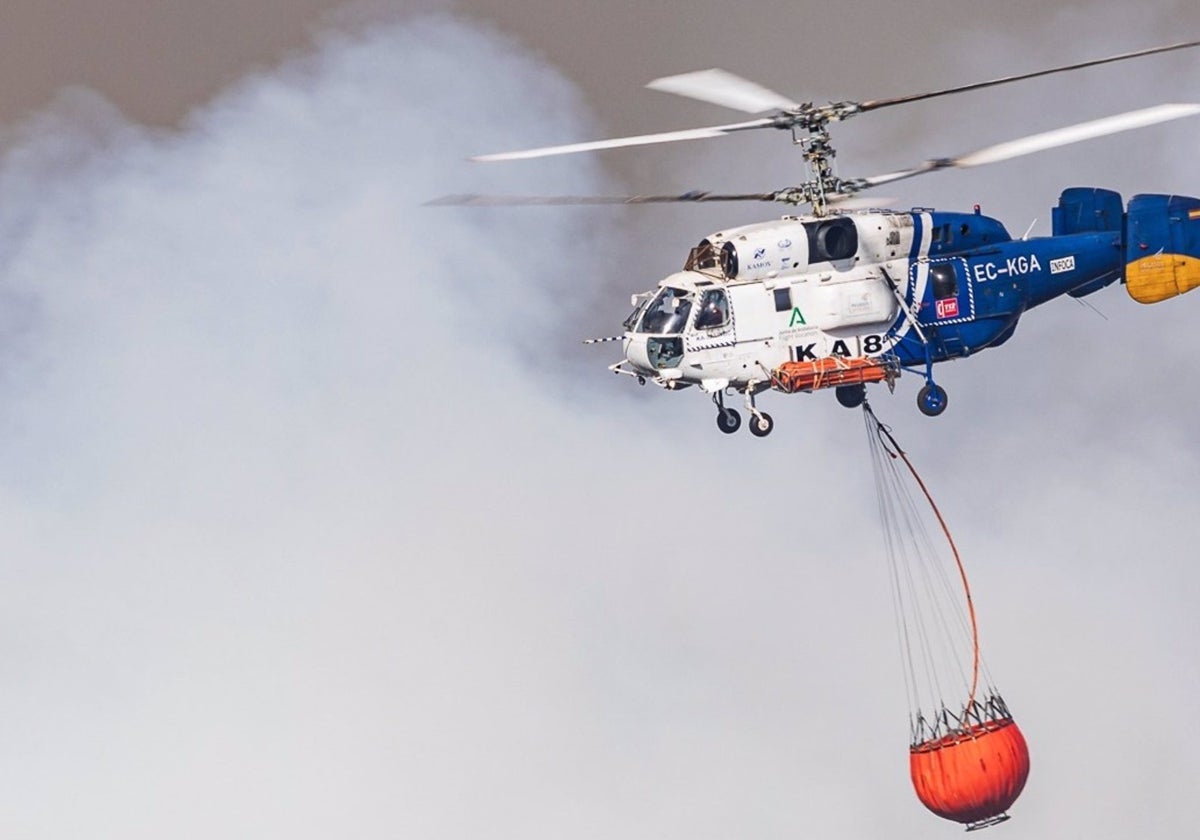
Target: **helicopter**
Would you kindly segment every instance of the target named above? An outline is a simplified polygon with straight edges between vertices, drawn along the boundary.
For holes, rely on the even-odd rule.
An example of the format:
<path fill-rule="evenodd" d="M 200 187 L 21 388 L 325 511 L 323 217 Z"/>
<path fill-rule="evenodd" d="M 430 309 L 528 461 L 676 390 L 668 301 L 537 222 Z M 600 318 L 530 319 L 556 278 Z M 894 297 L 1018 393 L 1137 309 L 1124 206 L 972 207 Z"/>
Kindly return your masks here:
<path fill-rule="evenodd" d="M 1200 104 L 1162 104 L 1024 137 L 951 158 L 935 158 L 911 168 L 870 177 L 840 178 L 834 172 L 830 124 L 878 109 L 1114 62 L 1200 46 L 1193 40 L 909 96 L 860 102 L 800 103 L 725 70 L 711 69 L 656 79 L 649 88 L 766 116 L 739 123 L 477 156 L 472 161 L 492 162 L 715 137 L 767 127 L 790 132 L 805 161 L 809 177 L 802 184 L 767 193 L 615 196 L 446 196 L 429 204 L 468 206 L 559 204 L 622 204 L 765 201 L 808 207 L 810 212 L 710 233 L 691 249 L 682 267 L 649 290 L 634 294 L 622 334 L 584 343 L 622 342 L 623 356 L 609 370 L 672 391 L 695 386 L 716 404 L 718 429 L 731 434 L 742 426 L 741 414 L 725 398 L 743 395 L 750 433 L 763 438 L 774 430 L 774 420 L 756 404 L 764 392 L 803 393 L 832 389 L 839 403 L 851 409 L 863 405 L 868 384 L 885 383 L 891 390 L 903 371 L 923 377 L 916 405 L 928 417 L 942 414 L 949 396 L 934 380 L 934 365 L 1004 345 L 1027 310 L 1064 295 L 1079 299 L 1119 281 L 1140 304 L 1157 303 L 1200 286 L 1200 198 L 1139 193 L 1125 205 L 1117 192 L 1095 186 L 1064 189 L 1053 211 L 1051 236 L 1014 239 L 1000 221 L 982 214 L 977 204 L 971 212 L 950 212 L 921 207 L 900 211 L 864 204 L 858 194 L 874 187 L 940 170 L 984 165 L 1072 143 L 1200 114 Z"/>

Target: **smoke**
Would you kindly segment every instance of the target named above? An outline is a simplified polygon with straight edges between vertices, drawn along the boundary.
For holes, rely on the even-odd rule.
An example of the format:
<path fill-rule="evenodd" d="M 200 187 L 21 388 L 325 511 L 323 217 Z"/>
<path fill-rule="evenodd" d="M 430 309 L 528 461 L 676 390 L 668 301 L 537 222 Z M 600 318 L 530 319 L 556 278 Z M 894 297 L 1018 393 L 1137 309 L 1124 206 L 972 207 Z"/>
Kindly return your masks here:
<path fill-rule="evenodd" d="M 767 789 L 775 802 L 750 823 L 791 829 L 796 768 L 835 799 L 846 795 L 794 758 L 813 746 L 767 722 L 791 716 L 814 671 L 831 672 L 833 651 L 802 649 L 773 629 L 799 609 L 840 620 L 799 568 L 754 541 L 759 521 L 789 521 L 792 500 L 754 488 L 771 465 L 793 463 L 788 441 L 714 440 L 707 409 L 657 393 L 631 399 L 595 356 L 574 384 L 568 342 L 598 303 L 602 282 L 650 286 L 629 274 L 620 236 L 597 214 L 455 212 L 420 205 L 449 192 L 604 192 L 613 189 L 586 160 L 509 170 L 466 166 L 465 154 L 596 134 L 574 93 L 556 74 L 495 34 L 444 17 L 327 32 L 309 54 L 237 84 L 173 132 L 144 131 L 89 91 L 73 90 L 10 136 L 1 168 L 5 364 L 0 450 L 4 559 L 3 815 L 14 836 L 327 836 L 500 837 L 730 834 Z M 842 538 L 804 538 L 803 551 L 833 558 Z M 829 407 L 805 420 L 814 434 L 832 430 Z M 776 710 L 751 726 L 747 706 Z"/>
<path fill-rule="evenodd" d="M 553 440 L 551 392 L 517 362 L 536 344 L 544 355 L 562 343 L 561 319 L 586 306 L 599 229 L 541 213 L 509 217 L 442 213 L 419 205 L 438 194 L 471 188 L 598 191 L 599 174 L 585 164 L 528 175 L 471 172 L 461 159 L 482 147 L 529 145 L 538 129 L 587 132 L 581 105 L 560 78 L 495 34 L 437 17 L 326 33 L 309 54 L 237 84 L 172 133 L 144 131 L 87 90 L 65 90 L 52 107 L 11 132 L 0 171 L 4 366 L 0 486 L 4 507 L 4 821 L 13 836 L 455 836 L 456 790 L 517 749 L 518 734 L 552 724 L 533 697 L 555 654 L 519 649 L 541 620 L 509 614 L 522 577 L 503 571 L 506 556 L 520 565 L 539 541 L 530 519 L 543 488 L 513 480 L 543 435 Z M 525 686 L 505 684 L 525 661 Z M 469 758 L 454 745 L 489 745 Z M 487 622 L 489 608 L 516 622 Z M 497 735 L 475 730 L 495 720 Z"/>

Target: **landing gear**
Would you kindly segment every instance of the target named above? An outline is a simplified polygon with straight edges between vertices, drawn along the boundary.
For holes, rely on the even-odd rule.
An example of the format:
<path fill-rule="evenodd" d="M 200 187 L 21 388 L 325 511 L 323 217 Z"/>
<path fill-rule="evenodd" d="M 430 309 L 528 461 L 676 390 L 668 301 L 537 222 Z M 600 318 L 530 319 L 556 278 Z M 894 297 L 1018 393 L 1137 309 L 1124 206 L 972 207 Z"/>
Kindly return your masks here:
<path fill-rule="evenodd" d="M 752 416 L 749 422 L 748 427 L 751 433 L 757 437 L 765 437 L 773 431 L 774 427 L 774 422 L 770 415 L 760 411 L 756 416 Z"/>
<path fill-rule="evenodd" d="M 836 387 L 835 394 L 838 401 L 844 407 L 852 409 L 861 406 L 864 401 L 866 396 L 865 385 L 861 384 L 847 385 Z"/>
<path fill-rule="evenodd" d="M 917 402 L 919 410 L 927 416 L 936 416 L 941 414 L 948 405 L 948 397 L 945 390 L 932 382 L 928 382 L 918 393 Z"/>
<path fill-rule="evenodd" d="M 720 430 L 727 434 L 731 434 L 737 431 L 741 425 L 741 415 L 734 409 L 719 408 L 717 416 L 717 425 Z"/>
<path fill-rule="evenodd" d="M 769 435 L 773 430 L 775 425 L 771 416 L 758 410 L 755 404 L 753 382 L 745 391 L 746 399 L 746 410 L 749 416 L 748 421 L 748 427 L 752 434 L 760 438 Z M 718 391 L 712 394 L 713 401 L 717 408 L 716 424 L 723 433 L 731 434 L 737 431 L 742 425 L 742 416 L 738 411 L 732 408 L 727 408 L 724 403 L 724 391 Z"/>
<path fill-rule="evenodd" d="M 766 437 L 774 428 L 773 419 L 767 414 L 758 410 L 755 401 L 754 383 L 752 381 L 745 391 L 745 405 L 750 418 L 748 422 L 751 433 L 758 437 Z"/>
<path fill-rule="evenodd" d="M 723 433 L 732 434 L 740 428 L 742 420 L 740 414 L 734 409 L 725 407 L 723 394 L 720 390 L 712 394 L 712 399 L 717 408 L 716 424 Z"/>
<path fill-rule="evenodd" d="M 926 340 L 924 344 L 925 356 L 925 384 L 919 392 L 917 398 L 918 409 L 924 414 L 931 417 L 939 415 L 947 408 L 948 398 L 946 391 L 934 383 L 932 373 L 933 359 L 931 345 Z"/>

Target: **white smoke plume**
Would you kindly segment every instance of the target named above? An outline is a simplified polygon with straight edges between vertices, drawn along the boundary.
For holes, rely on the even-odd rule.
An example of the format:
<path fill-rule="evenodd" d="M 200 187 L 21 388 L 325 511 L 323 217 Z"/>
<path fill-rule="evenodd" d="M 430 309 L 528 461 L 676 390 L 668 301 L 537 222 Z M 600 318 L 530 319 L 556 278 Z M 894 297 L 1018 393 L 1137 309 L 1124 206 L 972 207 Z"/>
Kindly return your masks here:
<path fill-rule="evenodd" d="M 543 213 L 507 218 L 438 213 L 421 202 L 468 185 L 463 158 L 480 144 L 521 145 L 540 120 L 587 131 L 571 91 L 556 75 L 493 34 L 432 18 L 325 34 L 309 54 L 235 86 L 172 133 L 143 132 L 87 90 L 66 90 L 52 108 L 11 132 L 1 170 L 4 320 L 3 473 L 6 625 L 3 820 L 12 836 L 413 836 L 456 831 L 437 821 L 462 807 L 429 802 L 452 791 L 438 774 L 477 773 L 495 745 L 468 762 L 438 741 L 471 742 L 471 721 L 438 716 L 485 702 L 467 679 L 457 700 L 441 698 L 438 673 L 457 668 L 467 641 L 492 642 L 457 626 L 465 602 L 505 602 L 507 579 L 477 524 L 517 522 L 502 511 L 522 498 L 491 451 L 514 458 L 537 441 L 508 440 L 512 412 L 526 400 L 550 398 L 513 368 L 524 336 L 548 349 L 563 336 L 554 320 L 582 307 L 548 299 L 544 282 L 566 267 L 568 302 L 589 300 L 590 231 Z M 595 192 L 596 177 L 577 165 L 556 186 Z M 530 185 L 497 171 L 490 182 L 498 190 Z M 494 710 L 501 733 L 507 709 L 501 697 Z"/>

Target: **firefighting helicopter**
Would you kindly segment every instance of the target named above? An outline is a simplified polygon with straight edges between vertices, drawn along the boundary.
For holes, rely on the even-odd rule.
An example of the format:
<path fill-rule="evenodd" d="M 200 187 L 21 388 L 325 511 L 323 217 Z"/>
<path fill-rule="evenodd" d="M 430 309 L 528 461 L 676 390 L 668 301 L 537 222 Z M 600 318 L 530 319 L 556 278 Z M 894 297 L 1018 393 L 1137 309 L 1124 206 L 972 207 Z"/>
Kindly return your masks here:
<path fill-rule="evenodd" d="M 1191 41 L 908 96 L 821 105 L 803 104 L 726 71 L 714 69 L 661 78 L 647 87 L 766 116 L 738 123 L 473 157 L 476 161 L 499 161 L 704 138 L 763 128 L 789 130 L 807 165 L 806 182 L 769 193 L 622 196 L 447 196 L 430 204 L 466 206 L 744 201 L 767 201 L 809 206 L 811 212 L 711 233 L 690 251 L 682 271 L 669 275 L 649 291 L 634 294 L 623 334 L 586 343 L 622 341 L 625 358 L 609 367 L 615 373 L 675 391 L 694 385 L 715 402 L 719 430 L 733 434 L 741 425 L 741 413 L 724 403 L 727 396 L 742 394 L 752 434 L 763 438 L 775 428 L 772 417 L 758 408 L 755 397 L 771 389 L 791 394 L 833 388 L 840 404 L 852 408 L 863 404 L 866 384 L 883 382 L 891 389 L 903 370 L 921 375 L 925 381 L 917 396 L 918 409 L 927 416 L 941 415 L 949 401 L 945 390 L 934 381 L 934 365 L 1004 344 L 1026 310 L 1063 295 L 1081 298 L 1120 280 L 1139 303 L 1156 303 L 1200 286 L 1200 199 L 1170 195 L 1135 195 L 1125 208 L 1118 193 L 1098 187 L 1066 188 L 1053 210 L 1052 236 L 1014 239 L 1001 222 L 980 213 L 915 208 L 906 212 L 856 205 L 858 192 L 942 169 L 972 167 L 1200 113 L 1199 104 L 1162 104 L 1016 139 L 956 157 L 932 159 L 912 168 L 860 179 L 837 177 L 828 124 L 879 109 L 1107 63 L 1200 46 Z"/>

